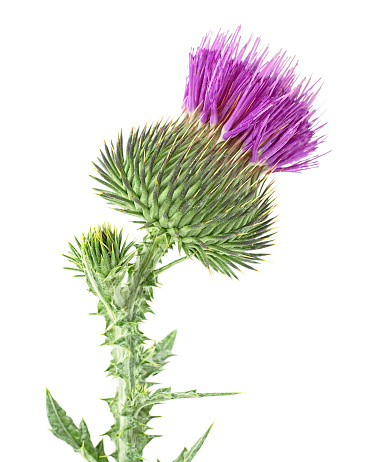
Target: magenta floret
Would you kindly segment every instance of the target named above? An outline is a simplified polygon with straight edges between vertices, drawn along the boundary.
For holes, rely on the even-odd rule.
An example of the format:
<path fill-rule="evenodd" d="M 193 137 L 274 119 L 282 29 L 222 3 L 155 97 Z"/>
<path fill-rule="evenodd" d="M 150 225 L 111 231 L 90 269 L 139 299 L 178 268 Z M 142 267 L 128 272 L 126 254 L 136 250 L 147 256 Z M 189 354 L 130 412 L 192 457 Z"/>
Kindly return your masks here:
<path fill-rule="evenodd" d="M 315 136 L 317 131 L 324 125 L 318 125 L 318 118 L 314 117 L 316 111 L 312 106 L 318 92 L 315 89 L 317 82 L 311 84 L 311 79 L 297 83 L 294 60 L 287 57 L 285 52 L 279 52 L 271 59 L 267 60 L 268 48 L 260 49 L 260 39 L 251 37 L 247 43 L 240 47 L 239 27 L 233 35 L 219 33 L 212 43 L 210 35 L 205 36 L 197 50 L 190 53 L 189 60 L 189 74 L 187 81 L 183 107 L 190 113 L 197 112 L 202 123 L 208 123 L 212 126 L 220 126 L 223 140 L 235 138 L 240 140 L 242 148 L 247 153 L 249 162 L 258 162 L 268 166 L 271 171 L 292 171 L 297 172 L 317 165 L 316 159 L 321 155 L 311 155 L 325 138 Z"/>

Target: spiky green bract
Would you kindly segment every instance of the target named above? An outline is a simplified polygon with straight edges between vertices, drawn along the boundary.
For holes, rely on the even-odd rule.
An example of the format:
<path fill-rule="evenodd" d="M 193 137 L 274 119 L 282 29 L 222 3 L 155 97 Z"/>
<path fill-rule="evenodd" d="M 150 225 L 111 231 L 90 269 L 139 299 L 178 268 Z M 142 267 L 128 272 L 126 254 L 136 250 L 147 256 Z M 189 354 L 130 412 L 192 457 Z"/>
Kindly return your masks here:
<path fill-rule="evenodd" d="M 273 219 L 271 213 L 273 207 L 272 183 L 268 183 L 262 174 L 263 165 L 251 164 L 233 141 L 220 142 L 217 133 L 206 126 L 200 127 L 198 121 L 190 117 L 172 122 L 155 124 L 142 130 L 132 131 L 124 149 L 122 134 L 118 138 L 116 146 L 106 147 L 95 167 L 102 178 L 93 177 L 106 188 L 97 190 L 109 203 L 115 205 L 116 209 L 132 215 L 150 231 L 169 235 L 187 255 L 196 257 L 207 267 L 230 276 L 235 276 L 235 270 L 242 266 L 253 269 L 253 263 L 259 262 L 264 255 L 256 252 L 271 245 Z"/>

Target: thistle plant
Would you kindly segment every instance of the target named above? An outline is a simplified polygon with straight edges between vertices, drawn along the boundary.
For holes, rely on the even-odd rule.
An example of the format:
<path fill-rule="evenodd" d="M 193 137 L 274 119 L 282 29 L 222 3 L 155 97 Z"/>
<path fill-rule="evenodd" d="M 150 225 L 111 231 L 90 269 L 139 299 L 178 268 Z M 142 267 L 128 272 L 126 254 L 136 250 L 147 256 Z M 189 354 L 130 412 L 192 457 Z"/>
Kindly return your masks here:
<path fill-rule="evenodd" d="M 90 462 L 114 460 L 118 462 L 142 462 L 144 448 L 156 435 L 149 433 L 153 406 L 169 400 L 232 395 L 237 393 L 201 393 L 196 390 L 180 391 L 158 387 L 154 377 L 161 372 L 171 356 L 176 330 L 152 345 L 142 331 L 142 325 L 150 312 L 154 289 L 162 273 L 189 258 L 199 260 L 208 270 L 236 278 L 241 268 L 253 269 L 267 254 L 266 249 L 274 243 L 274 182 L 268 177 L 271 172 L 297 172 L 317 166 L 316 148 L 324 139 L 315 135 L 320 128 L 313 104 L 318 91 L 310 80 L 297 81 L 294 62 L 280 52 L 270 59 L 266 58 L 269 50 L 260 48 L 260 39 L 251 39 L 240 47 L 239 29 L 233 34 L 218 34 L 214 40 L 208 34 L 197 49 L 190 54 L 188 76 L 181 114 L 177 119 L 157 122 L 141 129 L 133 129 L 125 144 L 121 131 L 115 144 L 106 145 L 94 165 L 98 175 L 92 177 L 99 183 L 96 192 L 118 211 L 130 215 L 147 232 L 141 242 L 124 240 L 122 232 L 107 224 L 91 229 L 72 244 L 66 257 L 79 276 L 85 278 L 89 291 L 98 298 L 97 314 L 105 318 L 105 345 L 112 347 L 112 359 L 107 371 L 117 382 L 116 395 L 105 400 L 113 417 L 113 424 L 106 434 L 114 442 L 116 449 L 111 455 L 107 454 L 102 440 L 94 446 L 84 419 L 77 427 L 47 390 L 47 412 L 53 434 L 63 440 Z M 188 462 L 192 460 L 208 435 L 210 427 L 190 449 L 185 448 L 173 462 Z M 161 260 L 175 246 L 184 256 L 162 267 Z"/>

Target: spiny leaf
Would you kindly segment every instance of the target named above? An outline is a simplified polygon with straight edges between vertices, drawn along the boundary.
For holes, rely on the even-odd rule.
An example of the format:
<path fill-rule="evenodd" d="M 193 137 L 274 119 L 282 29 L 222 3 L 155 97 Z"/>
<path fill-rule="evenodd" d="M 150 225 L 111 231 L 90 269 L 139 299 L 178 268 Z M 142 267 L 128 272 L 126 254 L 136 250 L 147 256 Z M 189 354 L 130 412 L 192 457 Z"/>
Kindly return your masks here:
<path fill-rule="evenodd" d="M 95 449 L 92 443 L 89 431 L 85 422 L 84 419 L 82 419 L 79 426 L 79 430 L 80 434 L 81 442 L 84 446 L 85 450 L 92 454 L 95 454 Z"/>
<path fill-rule="evenodd" d="M 107 456 L 106 456 L 104 448 L 104 443 L 102 439 L 95 448 L 97 456 L 97 462 L 108 462 Z"/>
<path fill-rule="evenodd" d="M 89 431 L 83 418 L 78 429 L 73 421 L 54 399 L 48 389 L 46 391 L 46 400 L 48 420 L 52 428 L 51 430 L 54 435 L 68 444 L 73 448 L 75 452 L 79 452 L 88 462 L 108 462 L 104 452 L 103 441 L 95 448 L 92 443 Z"/>
<path fill-rule="evenodd" d="M 240 394 L 240 392 L 214 393 L 200 393 L 195 390 L 191 390 L 184 392 L 171 392 L 171 387 L 167 388 L 160 388 L 150 395 L 146 395 L 138 396 L 138 403 L 136 403 L 137 408 L 142 408 L 146 406 L 152 406 L 159 403 L 176 399 L 199 398 L 207 397 L 230 396 Z"/>
<path fill-rule="evenodd" d="M 97 458 L 88 451 L 84 445 L 76 452 L 79 452 L 84 458 L 88 462 L 98 462 Z"/>
<path fill-rule="evenodd" d="M 184 448 L 181 454 L 172 462 L 191 462 L 194 457 L 202 446 L 209 433 L 211 429 L 213 424 L 212 424 L 199 440 L 192 446 L 190 450 L 188 450 Z"/>
<path fill-rule="evenodd" d="M 156 375 L 161 372 L 166 363 L 169 357 L 173 356 L 172 351 L 173 346 L 175 341 L 177 331 L 175 330 L 168 334 L 165 338 L 159 342 L 155 343 L 152 347 L 145 351 L 144 356 L 143 363 L 141 367 L 141 378 L 144 380 L 152 375 Z"/>
<path fill-rule="evenodd" d="M 189 390 L 191 391 L 183 392 L 174 392 L 170 394 L 171 398 L 169 399 L 175 399 L 196 398 L 211 397 L 226 396 L 230 396 L 240 394 L 240 392 L 236 392 L 210 393 L 200 393 L 195 390 Z"/>
<path fill-rule="evenodd" d="M 64 441 L 71 446 L 74 450 L 78 451 L 81 446 L 81 432 L 76 426 L 73 421 L 59 405 L 54 399 L 48 389 L 46 391 L 46 400 L 47 414 L 49 422 L 52 428 L 52 433 L 57 437 Z"/>

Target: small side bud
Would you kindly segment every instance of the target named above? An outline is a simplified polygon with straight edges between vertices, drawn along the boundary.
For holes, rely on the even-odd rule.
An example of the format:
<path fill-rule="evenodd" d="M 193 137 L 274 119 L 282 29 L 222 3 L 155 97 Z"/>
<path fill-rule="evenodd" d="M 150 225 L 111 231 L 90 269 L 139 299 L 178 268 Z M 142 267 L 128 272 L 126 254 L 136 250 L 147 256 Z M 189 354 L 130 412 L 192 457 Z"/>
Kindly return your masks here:
<path fill-rule="evenodd" d="M 83 234 L 80 241 L 76 238 L 77 248 L 70 243 L 70 252 L 65 256 L 76 268 L 67 268 L 78 272 L 80 276 L 85 276 L 90 291 L 101 298 L 103 296 L 107 299 L 112 298 L 115 288 L 119 286 L 122 282 L 130 265 L 130 262 L 135 252 L 134 242 L 127 243 L 126 239 L 122 238 L 122 230 L 118 232 L 115 228 L 105 224 L 96 228 L 90 229 L 86 235 Z"/>

